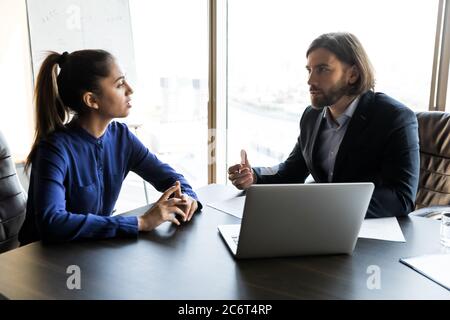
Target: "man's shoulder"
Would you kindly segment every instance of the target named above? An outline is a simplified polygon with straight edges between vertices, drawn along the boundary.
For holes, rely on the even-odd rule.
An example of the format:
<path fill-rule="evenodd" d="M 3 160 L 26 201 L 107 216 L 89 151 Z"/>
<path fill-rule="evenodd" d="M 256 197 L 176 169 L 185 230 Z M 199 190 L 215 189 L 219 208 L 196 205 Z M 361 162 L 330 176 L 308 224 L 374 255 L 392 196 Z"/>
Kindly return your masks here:
<path fill-rule="evenodd" d="M 402 102 L 401 101 L 386 94 L 382 92 L 374 92 L 373 95 L 373 105 L 381 111 L 398 113 L 397 112 L 415 113 L 411 110 L 411 109 Z"/>
<path fill-rule="evenodd" d="M 385 119 L 386 120 L 390 119 L 393 120 L 397 119 L 402 120 L 415 119 L 415 114 L 413 110 L 412 110 L 402 102 L 384 93 L 380 92 L 370 92 L 363 95 L 362 100 L 364 104 L 369 107 L 370 112 L 373 116 Z"/>

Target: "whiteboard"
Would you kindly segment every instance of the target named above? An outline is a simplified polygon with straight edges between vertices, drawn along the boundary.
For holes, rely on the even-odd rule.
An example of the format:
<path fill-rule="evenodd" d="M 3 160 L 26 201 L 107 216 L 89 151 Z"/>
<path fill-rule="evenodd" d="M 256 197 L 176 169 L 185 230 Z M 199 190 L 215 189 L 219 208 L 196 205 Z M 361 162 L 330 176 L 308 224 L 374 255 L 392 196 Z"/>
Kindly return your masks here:
<path fill-rule="evenodd" d="M 36 78 L 41 64 L 49 50 L 61 53 L 65 51 L 70 52 L 83 49 L 105 49 L 115 56 L 130 83 L 135 82 L 136 72 L 129 5 L 128 0 L 27 0 L 27 9 L 32 60 L 34 78 Z"/>

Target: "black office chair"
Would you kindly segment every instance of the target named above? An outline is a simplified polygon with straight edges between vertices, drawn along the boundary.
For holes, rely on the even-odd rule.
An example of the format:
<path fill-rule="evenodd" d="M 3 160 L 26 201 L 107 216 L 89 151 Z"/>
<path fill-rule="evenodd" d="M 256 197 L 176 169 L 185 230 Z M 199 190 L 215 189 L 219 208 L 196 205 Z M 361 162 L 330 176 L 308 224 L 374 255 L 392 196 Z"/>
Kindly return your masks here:
<path fill-rule="evenodd" d="M 450 211 L 450 113 L 432 111 L 416 113 L 419 126 L 420 152 L 420 169 L 419 184 L 415 206 L 416 210 L 410 213 L 412 215 L 439 219 L 442 211 L 446 210 Z"/>
<path fill-rule="evenodd" d="M 18 245 L 18 233 L 23 223 L 25 217 L 27 196 L 23 189 L 17 176 L 16 169 L 7 144 L 3 135 L 0 131 L 0 253 L 16 248 Z"/>

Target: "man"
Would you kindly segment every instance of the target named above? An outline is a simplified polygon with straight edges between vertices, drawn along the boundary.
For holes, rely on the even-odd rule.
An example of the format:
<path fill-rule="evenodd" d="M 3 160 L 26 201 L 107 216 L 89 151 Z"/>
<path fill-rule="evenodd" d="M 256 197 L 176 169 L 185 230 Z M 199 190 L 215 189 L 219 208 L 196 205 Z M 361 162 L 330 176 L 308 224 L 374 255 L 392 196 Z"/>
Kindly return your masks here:
<path fill-rule="evenodd" d="M 245 154 L 243 163 L 232 166 L 228 169 L 229 178 L 238 189 L 247 189 L 254 183 L 304 183 L 307 176 L 311 174 L 315 181 L 320 183 L 333 182 L 374 182 L 375 188 L 366 217 L 404 216 L 413 210 L 419 175 L 419 155 L 418 124 L 414 113 L 401 103 L 382 93 L 372 92 L 375 83 L 372 66 L 360 42 L 354 35 L 347 33 L 330 33 L 322 35 L 313 41 L 306 53 L 307 61 L 306 68 L 309 74 L 308 84 L 310 88 L 311 105 L 305 111 L 300 121 L 300 134 L 296 145 L 286 161 L 273 168 L 252 168 Z"/>

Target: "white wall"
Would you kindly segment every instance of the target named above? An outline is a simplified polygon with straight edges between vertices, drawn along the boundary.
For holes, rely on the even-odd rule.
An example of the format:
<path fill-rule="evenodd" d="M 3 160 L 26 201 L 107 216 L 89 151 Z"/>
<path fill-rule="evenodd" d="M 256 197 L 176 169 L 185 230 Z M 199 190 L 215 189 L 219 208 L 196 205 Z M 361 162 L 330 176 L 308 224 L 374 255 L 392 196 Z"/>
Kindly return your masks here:
<path fill-rule="evenodd" d="M 30 149 L 34 130 L 32 121 L 34 114 L 32 104 L 32 82 L 31 59 L 29 49 L 25 0 L 0 0 L 0 115 L 0 129 L 4 134 L 10 146 L 13 155 L 16 161 L 25 159 Z"/>

